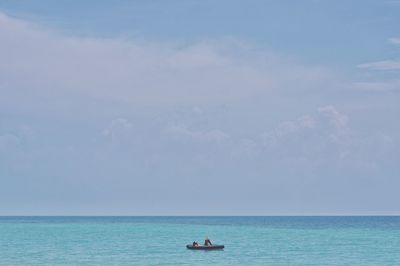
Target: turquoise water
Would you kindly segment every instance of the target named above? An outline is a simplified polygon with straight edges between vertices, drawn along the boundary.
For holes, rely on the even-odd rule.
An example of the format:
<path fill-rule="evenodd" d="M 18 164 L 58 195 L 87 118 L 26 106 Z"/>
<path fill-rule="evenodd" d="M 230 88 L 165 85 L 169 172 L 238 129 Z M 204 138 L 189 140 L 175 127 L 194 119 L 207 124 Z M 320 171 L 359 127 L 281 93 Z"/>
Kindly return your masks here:
<path fill-rule="evenodd" d="M 380 265 L 400 265 L 400 217 L 0 217 L 0 265 L 207 265 Z M 224 251 L 194 251 L 185 249 L 185 245 L 194 241 L 202 242 L 207 234 L 213 243 L 226 245 Z"/>

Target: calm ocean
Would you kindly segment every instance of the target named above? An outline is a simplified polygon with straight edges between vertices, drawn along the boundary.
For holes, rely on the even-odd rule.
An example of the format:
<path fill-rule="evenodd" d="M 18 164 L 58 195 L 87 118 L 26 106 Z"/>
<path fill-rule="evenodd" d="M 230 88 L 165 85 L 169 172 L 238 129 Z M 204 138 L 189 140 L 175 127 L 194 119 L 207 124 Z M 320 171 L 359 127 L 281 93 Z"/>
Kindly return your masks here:
<path fill-rule="evenodd" d="M 400 217 L 0 217 L 0 265 L 215 265 L 400 265 Z M 224 251 L 197 251 L 187 250 L 185 245 L 194 241 L 202 242 L 207 234 L 213 243 L 226 245 Z"/>

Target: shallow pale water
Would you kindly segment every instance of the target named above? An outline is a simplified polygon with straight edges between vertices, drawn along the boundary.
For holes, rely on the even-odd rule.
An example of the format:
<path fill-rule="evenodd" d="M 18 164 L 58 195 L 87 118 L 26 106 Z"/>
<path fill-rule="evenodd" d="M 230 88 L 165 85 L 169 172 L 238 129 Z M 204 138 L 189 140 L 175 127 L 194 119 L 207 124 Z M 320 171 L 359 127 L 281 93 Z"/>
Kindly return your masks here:
<path fill-rule="evenodd" d="M 0 265 L 204 265 L 208 264 L 213 265 L 400 265 L 400 217 L 0 217 Z M 185 245 L 194 241 L 202 242 L 207 234 L 213 243 L 226 245 L 224 251 L 194 251 L 185 249 Z"/>

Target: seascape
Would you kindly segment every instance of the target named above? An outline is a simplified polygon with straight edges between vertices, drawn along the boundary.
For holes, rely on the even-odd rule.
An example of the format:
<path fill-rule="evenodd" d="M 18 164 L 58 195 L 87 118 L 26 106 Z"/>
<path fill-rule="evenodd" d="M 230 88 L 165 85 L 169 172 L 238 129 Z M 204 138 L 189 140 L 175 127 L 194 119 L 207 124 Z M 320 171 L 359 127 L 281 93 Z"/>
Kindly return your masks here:
<path fill-rule="evenodd" d="M 244 216 L 240 217 L 0 217 L 0 265 L 400 265 L 400 217 L 346 217 L 342 216 L 318 217 L 300 217 L 278 216 L 258 217 Z M 185 245 L 195 240 L 201 242 L 206 233 L 214 243 L 226 245 L 224 251 L 197 251 L 187 250 Z"/>

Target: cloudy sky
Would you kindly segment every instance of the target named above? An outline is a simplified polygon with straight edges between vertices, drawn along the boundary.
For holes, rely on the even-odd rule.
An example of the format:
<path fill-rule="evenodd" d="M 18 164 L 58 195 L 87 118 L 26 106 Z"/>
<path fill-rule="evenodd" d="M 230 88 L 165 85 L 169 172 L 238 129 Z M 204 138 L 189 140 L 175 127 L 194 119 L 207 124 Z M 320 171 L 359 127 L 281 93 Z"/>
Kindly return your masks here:
<path fill-rule="evenodd" d="M 308 0 L 300 1 L 235 1 L 229 0 L 207 1 L 75 1 L 59 0 L 10 1 L 0 0 L 0 215 L 251 215 L 400 214 L 400 63 L 400 2 L 379 0 L 341 1 Z"/>

